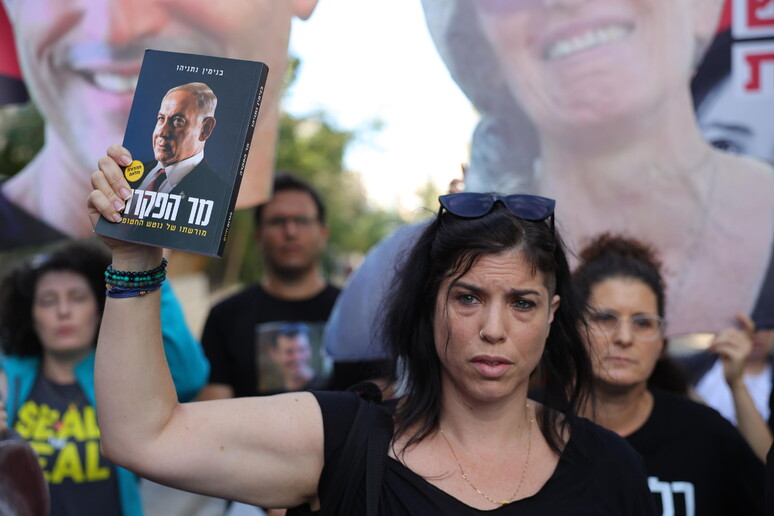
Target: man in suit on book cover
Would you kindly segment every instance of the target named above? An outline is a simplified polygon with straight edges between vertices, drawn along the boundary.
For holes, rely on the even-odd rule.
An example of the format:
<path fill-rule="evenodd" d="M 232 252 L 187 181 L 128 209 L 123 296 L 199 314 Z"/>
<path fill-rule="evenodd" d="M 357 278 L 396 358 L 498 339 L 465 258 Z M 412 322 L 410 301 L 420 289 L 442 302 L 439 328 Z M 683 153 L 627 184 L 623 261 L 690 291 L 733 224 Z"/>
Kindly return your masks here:
<path fill-rule="evenodd" d="M 156 161 L 144 164 L 146 172 L 141 179 L 133 183 L 132 187 L 138 189 L 220 201 L 226 185 L 224 180 L 209 166 L 204 155 L 204 148 L 216 125 L 215 111 L 217 104 L 217 98 L 212 90 L 204 83 L 194 82 L 173 87 L 165 95 L 160 106 L 152 139 L 153 150 Z"/>

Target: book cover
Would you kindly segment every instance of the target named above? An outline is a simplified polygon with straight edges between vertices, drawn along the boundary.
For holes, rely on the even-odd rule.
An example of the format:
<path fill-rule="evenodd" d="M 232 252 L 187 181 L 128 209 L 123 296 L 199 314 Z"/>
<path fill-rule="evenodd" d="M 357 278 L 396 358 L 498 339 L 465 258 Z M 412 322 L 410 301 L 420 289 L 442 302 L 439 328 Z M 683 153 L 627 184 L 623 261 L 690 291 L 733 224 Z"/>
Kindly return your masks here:
<path fill-rule="evenodd" d="M 99 234 L 117 239 L 220 257 L 226 242 L 269 69 L 264 63 L 226 58 L 146 49 L 125 133 L 123 144 L 131 153 L 134 161 L 123 172 L 133 191 L 119 224 L 100 219 L 94 230 Z"/>

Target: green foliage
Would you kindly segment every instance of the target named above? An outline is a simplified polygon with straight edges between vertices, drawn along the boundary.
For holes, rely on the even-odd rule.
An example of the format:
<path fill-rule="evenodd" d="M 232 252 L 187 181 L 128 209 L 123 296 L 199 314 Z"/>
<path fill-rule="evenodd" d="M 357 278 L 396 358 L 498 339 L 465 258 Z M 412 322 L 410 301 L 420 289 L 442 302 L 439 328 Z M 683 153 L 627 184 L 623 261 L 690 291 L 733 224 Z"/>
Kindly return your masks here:
<path fill-rule="evenodd" d="M 370 132 L 381 130 L 382 121 L 376 120 L 368 126 L 355 131 L 338 129 L 324 113 L 315 113 L 297 118 L 283 112 L 280 119 L 278 145 L 276 152 L 276 170 L 292 172 L 307 180 L 319 190 L 326 204 L 328 216 L 327 223 L 330 230 L 329 244 L 322 261 L 326 274 L 332 281 L 340 283 L 344 280 L 350 266 L 349 260 L 351 256 L 361 257 L 372 246 L 405 222 L 396 212 L 389 212 L 369 205 L 358 173 L 345 170 L 344 157 L 349 145 Z M 254 245 L 240 246 L 239 253 L 244 253 L 239 276 L 239 282 L 248 283 L 257 281 L 261 275 L 261 262 Z M 240 241 L 251 239 L 253 229 L 249 209 L 243 213 L 237 213 L 232 226 L 232 239 L 235 231 L 241 233 Z M 290 58 L 285 80 L 285 94 L 290 90 L 297 76 L 300 62 L 297 58 Z M 224 283 L 229 283 L 228 278 L 223 277 Z"/>
<path fill-rule="evenodd" d="M 353 255 L 362 255 L 374 244 L 396 229 L 403 221 L 397 214 L 372 207 L 367 201 L 359 176 L 355 173 L 345 170 L 343 161 L 347 146 L 355 140 L 355 132 L 337 129 L 320 113 L 300 118 L 283 113 L 280 120 L 279 137 L 276 160 L 276 170 L 293 172 L 313 184 L 320 192 L 326 204 L 328 216 L 327 223 L 330 230 L 329 246 L 323 259 L 324 270 L 333 281 L 342 281 L 349 266 L 347 258 Z M 241 278 L 243 282 L 257 281 L 261 272 L 255 248 L 247 249 Z"/>
<path fill-rule="evenodd" d="M 0 179 L 12 176 L 20 170 L 35 156 L 42 146 L 44 141 L 44 123 L 35 106 L 31 102 L 27 104 L 3 106 L 0 110 Z"/>

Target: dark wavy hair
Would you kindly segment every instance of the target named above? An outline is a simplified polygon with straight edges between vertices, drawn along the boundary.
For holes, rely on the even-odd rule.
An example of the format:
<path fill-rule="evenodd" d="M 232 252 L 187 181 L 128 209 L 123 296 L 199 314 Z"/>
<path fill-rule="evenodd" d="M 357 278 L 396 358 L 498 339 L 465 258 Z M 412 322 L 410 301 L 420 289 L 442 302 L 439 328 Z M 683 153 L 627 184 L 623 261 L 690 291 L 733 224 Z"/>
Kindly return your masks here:
<path fill-rule="evenodd" d="M 102 314 L 105 302 L 105 288 L 104 271 L 111 261 L 109 252 L 99 242 L 71 241 L 53 248 L 50 252 L 34 256 L 9 271 L 0 282 L 0 341 L 4 353 L 11 355 L 39 357 L 43 355 L 43 347 L 35 330 L 32 312 L 35 293 L 39 280 L 44 274 L 54 271 L 72 271 L 85 277 L 98 303 L 98 313 Z"/>
<path fill-rule="evenodd" d="M 606 280 L 615 278 L 632 279 L 639 281 L 646 285 L 656 296 L 658 315 L 663 317 L 665 313 L 666 295 L 666 287 L 661 272 L 662 264 L 654 247 L 635 238 L 607 233 L 603 233 L 592 240 L 579 254 L 581 261 L 574 273 L 575 285 L 582 302 L 587 305 L 594 286 Z M 648 380 L 648 385 L 684 395 L 688 394 L 688 383 L 684 374 L 676 364 L 664 352 L 657 362 Z"/>
<path fill-rule="evenodd" d="M 438 429 L 441 409 L 441 367 L 434 340 L 434 310 L 441 283 L 448 278 L 459 278 L 471 269 L 482 256 L 495 255 L 511 251 L 520 251 L 535 273 L 540 272 L 551 295 L 559 294 L 561 301 L 553 319 L 540 365 L 546 380 L 545 405 L 559 410 L 542 409 L 538 415 L 540 429 L 552 449 L 558 453 L 564 447 L 563 432 L 573 421 L 573 417 L 559 417 L 560 412 L 568 416 L 574 415 L 590 393 L 590 385 L 593 377 L 589 357 L 579 332 L 583 313 L 571 286 L 570 273 L 562 240 L 547 222 L 530 222 L 516 217 L 498 201 L 487 215 L 477 218 L 461 218 L 441 209 L 410 250 L 401 270 L 397 271 L 382 324 L 384 340 L 399 368 L 406 395 L 395 411 L 396 435 L 401 435 L 417 423 L 420 429 L 408 439 L 407 447 L 419 442 Z"/>
<path fill-rule="evenodd" d="M 629 278 L 638 280 L 648 286 L 656 296 L 658 315 L 663 317 L 665 312 L 665 284 L 661 274 L 661 263 L 654 248 L 647 244 L 634 238 L 604 232 L 592 240 L 579 254 L 580 262 L 573 275 L 575 286 L 582 301 L 587 303 L 591 295 L 591 291 L 594 286 L 608 279 L 617 278 Z"/>

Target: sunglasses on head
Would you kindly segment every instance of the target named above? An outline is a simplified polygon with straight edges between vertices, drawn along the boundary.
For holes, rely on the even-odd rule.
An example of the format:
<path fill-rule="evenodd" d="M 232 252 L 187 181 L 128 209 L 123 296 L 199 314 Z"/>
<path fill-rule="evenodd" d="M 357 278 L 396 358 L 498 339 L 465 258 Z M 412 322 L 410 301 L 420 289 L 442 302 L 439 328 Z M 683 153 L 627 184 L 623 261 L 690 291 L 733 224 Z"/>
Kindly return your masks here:
<path fill-rule="evenodd" d="M 454 215 L 465 218 L 476 218 L 481 217 L 489 213 L 499 200 L 511 213 L 522 219 L 532 221 L 541 221 L 553 216 L 555 208 L 555 200 L 544 197 L 524 194 L 502 195 L 490 193 L 481 193 L 466 192 L 439 196 L 439 200 L 443 208 Z M 553 230 L 553 217 L 551 225 Z"/>

